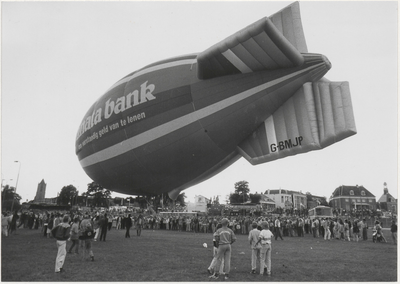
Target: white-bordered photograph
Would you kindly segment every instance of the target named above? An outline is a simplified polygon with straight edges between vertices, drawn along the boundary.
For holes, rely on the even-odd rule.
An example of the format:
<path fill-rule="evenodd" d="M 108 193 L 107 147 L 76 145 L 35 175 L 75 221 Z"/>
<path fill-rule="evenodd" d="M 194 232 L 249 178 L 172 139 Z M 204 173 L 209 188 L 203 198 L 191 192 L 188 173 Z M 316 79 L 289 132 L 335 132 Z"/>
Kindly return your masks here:
<path fill-rule="evenodd" d="M 397 282 L 398 108 L 398 1 L 238 1 L 222 2 L 182 1 L 160 2 L 153 1 L 81 2 L 1 1 L 1 172 L 2 200 L 1 281 L 54 281 L 77 282 L 89 281 L 182 282 L 202 281 L 343 282 Z"/>

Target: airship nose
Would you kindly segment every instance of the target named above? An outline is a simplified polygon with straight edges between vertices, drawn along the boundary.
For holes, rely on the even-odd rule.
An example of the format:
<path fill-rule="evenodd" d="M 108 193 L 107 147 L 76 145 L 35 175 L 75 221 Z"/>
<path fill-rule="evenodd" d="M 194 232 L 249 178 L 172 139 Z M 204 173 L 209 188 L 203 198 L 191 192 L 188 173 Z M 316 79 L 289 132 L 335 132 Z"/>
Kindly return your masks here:
<path fill-rule="evenodd" d="M 322 60 L 323 60 L 325 64 L 327 69 L 330 70 L 332 66 L 331 62 L 330 62 L 326 56 L 322 55 Z"/>

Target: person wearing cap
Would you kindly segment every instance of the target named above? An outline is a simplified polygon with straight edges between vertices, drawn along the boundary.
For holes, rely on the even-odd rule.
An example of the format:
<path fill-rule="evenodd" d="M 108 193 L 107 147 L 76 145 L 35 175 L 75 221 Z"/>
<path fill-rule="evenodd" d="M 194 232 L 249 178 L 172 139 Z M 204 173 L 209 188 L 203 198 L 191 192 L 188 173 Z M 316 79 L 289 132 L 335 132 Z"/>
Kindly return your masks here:
<path fill-rule="evenodd" d="M 219 271 L 221 264 L 221 260 L 224 259 L 224 264 L 225 280 L 229 279 L 230 266 L 231 254 L 231 244 L 236 241 L 236 237 L 233 231 L 227 227 L 230 221 L 226 218 L 222 218 L 221 223 L 222 227 L 217 230 L 214 234 L 215 239 L 218 244 L 218 251 L 217 255 L 218 261 L 215 271 L 217 272 L 211 279 L 218 279 L 219 275 Z"/>
<path fill-rule="evenodd" d="M 271 259 L 272 243 L 272 239 L 274 236 L 270 230 L 269 231 L 269 226 L 268 222 L 262 222 L 261 224 L 262 230 L 259 236 L 259 239 L 257 243 L 261 243 L 260 260 L 260 274 L 263 275 L 265 271 L 267 275 L 270 276 L 271 274 Z"/>
<path fill-rule="evenodd" d="M 258 243 L 260 232 L 261 231 L 257 229 L 257 225 L 258 226 L 256 222 L 252 222 L 252 230 L 249 232 L 248 239 L 250 243 L 252 254 L 251 261 L 252 271 L 251 269 L 251 274 L 256 274 L 256 269 L 257 261 L 260 262 L 261 245 L 262 244 Z"/>

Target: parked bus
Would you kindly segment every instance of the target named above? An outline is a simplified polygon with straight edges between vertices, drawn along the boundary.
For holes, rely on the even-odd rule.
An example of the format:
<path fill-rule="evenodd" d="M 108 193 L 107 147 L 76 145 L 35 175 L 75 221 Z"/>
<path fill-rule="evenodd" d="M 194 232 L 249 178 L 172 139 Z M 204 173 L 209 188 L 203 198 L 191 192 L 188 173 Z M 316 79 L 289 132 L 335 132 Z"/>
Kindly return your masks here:
<path fill-rule="evenodd" d="M 332 208 L 327 206 L 317 206 L 311 209 L 310 209 L 308 214 L 311 220 L 315 219 L 316 218 L 333 218 L 333 215 Z"/>

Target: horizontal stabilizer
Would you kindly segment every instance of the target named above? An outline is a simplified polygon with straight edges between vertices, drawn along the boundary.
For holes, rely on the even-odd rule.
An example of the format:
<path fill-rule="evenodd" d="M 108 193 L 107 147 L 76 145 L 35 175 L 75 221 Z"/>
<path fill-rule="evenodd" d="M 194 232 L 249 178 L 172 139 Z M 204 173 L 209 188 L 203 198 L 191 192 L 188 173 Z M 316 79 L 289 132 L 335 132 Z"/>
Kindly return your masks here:
<path fill-rule="evenodd" d="M 249 161 L 253 165 L 267 162 L 281 158 L 324 148 L 350 136 L 356 134 L 356 129 L 351 100 L 349 86 L 348 82 L 333 82 L 321 80 L 313 83 L 307 83 L 301 88 L 272 115 L 246 140 L 238 146 L 239 153 Z"/>
<path fill-rule="evenodd" d="M 208 79 L 222 76 L 283 68 L 299 66 L 304 63 L 304 58 L 296 47 L 299 46 L 302 50 L 306 49 L 303 31 L 302 29 L 298 4 L 295 3 L 276 14 L 271 19 L 267 17 L 256 22 L 239 31 L 199 54 L 197 58 L 198 79 Z M 300 31 L 301 35 L 295 35 Z"/>
<path fill-rule="evenodd" d="M 299 52 L 304 53 L 308 53 L 308 51 L 305 38 L 301 20 L 299 2 L 295 2 L 269 17 L 272 22 L 283 35 Z"/>

